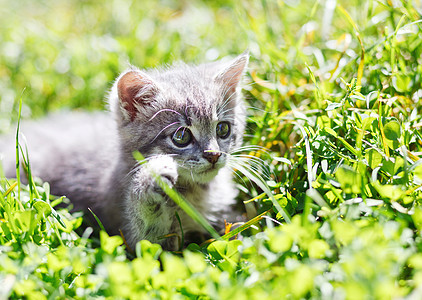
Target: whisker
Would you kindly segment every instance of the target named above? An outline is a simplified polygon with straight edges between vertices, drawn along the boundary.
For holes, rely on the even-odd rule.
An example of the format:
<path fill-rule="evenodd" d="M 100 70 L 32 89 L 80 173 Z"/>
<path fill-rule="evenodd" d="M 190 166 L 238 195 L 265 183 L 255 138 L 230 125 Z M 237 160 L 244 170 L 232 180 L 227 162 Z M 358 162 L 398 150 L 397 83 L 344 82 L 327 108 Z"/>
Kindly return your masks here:
<path fill-rule="evenodd" d="M 259 158 L 255 157 L 230 156 L 230 159 L 247 164 L 251 164 L 250 165 L 262 170 L 262 171 L 266 173 L 266 175 L 269 175 L 268 168 L 268 164 L 263 160 Z"/>
<path fill-rule="evenodd" d="M 258 151 L 266 153 L 270 152 L 269 151 L 268 149 L 262 146 L 254 145 L 245 145 L 247 146 L 242 146 L 234 149 L 230 151 L 230 154 L 234 154 L 239 153 L 245 151 Z"/>
<path fill-rule="evenodd" d="M 250 110 L 254 110 L 258 111 L 262 113 L 267 113 L 269 112 L 264 109 L 259 108 L 252 106 L 247 105 L 247 106 L 244 107 L 249 110 L 250 108 Z"/>
<path fill-rule="evenodd" d="M 268 149 L 261 146 L 251 145 L 242 146 L 232 150 L 227 154 L 228 158 L 228 164 L 233 167 L 236 168 L 242 172 L 242 169 L 248 170 L 256 176 L 260 177 L 261 180 L 263 180 L 262 175 L 268 179 L 275 177 L 273 172 L 271 170 L 269 165 L 266 161 L 259 157 L 249 154 L 241 153 L 244 152 L 249 152 L 253 151 L 257 152 L 259 151 L 267 153 Z"/>
<path fill-rule="evenodd" d="M 237 107 L 233 107 L 223 110 L 221 110 L 217 111 L 217 116 L 218 118 L 222 118 L 223 115 L 228 115 L 229 113 L 230 112 L 235 110 L 236 108 Z M 234 115 L 234 114 L 235 113 L 231 114 Z M 236 117 L 231 117 L 234 118 Z"/>
<path fill-rule="evenodd" d="M 124 178 L 126 179 L 131 176 L 135 173 L 141 168 L 143 164 L 154 158 L 161 156 L 163 156 L 163 154 L 159 154 L 155 155 L 152 155 L 143 159 L 143 160 L 137 162 L 125 176 Z M 176 156 L 180 154 L 178 154 L 165 154 L 165 156 Z"/>
<path fill-rule="evenodd" d="M 266 185 L 266 183 L 264 179 L 261 176 L 258 171 L 257 171 L 252 168 L 245 167 L 245 166 L 240 164 L 234 163 L 236 164 L 231 164 L 232 167 L 234 167 L 247 178 L 252 181 L 258 181 L 263 184 Z M 252 177 L 254 178 L 249 178 Z"/>
<path fill-rule="evenodd" d="M 267 162 L 263 160 L 264 159 L 252 155 L 246 154 L 237 154 L 227 153 L 223 151 L 219 150 L 216 150 L 208 149 L 207 152 L 215 152 L 223 154 L 227 156 L 228 158 L 227 163 L 232 162 L 240 164 L 241 163 L 243 168 L 244 167 L 248 168 L 249 166 L 254 168 L 256 172 L 261 171 L 259 170 L 263 171 L 266 176 L 266 177 L 270 178 L 272 173 L 268 171 L 268 166 Z M 238 149 L 237 152 L 239 151 Z"/>
<path fill-rule="evenodd" d="M 220 107 L 219 106 L 218 111 L 220 111 L 226 107 L 229 103 L 231 99 L 231 97 L 232 95 L 226 99 L 225 100 L 223 95 L 223 97 L 224 101 Z"/>
<path fill-rule="evenodd" d="M 247 185 L 244 179 L 244 178 L 248 179 L 249 182 L 256 182 L 250 178 L 252 176 L 257 180 L 265 184 L 265 181 L 257 171 L 250 168 L 246 168 L 245 166 L 240 166 L 242 165 L 228 163 L 227 165 L 232 169 L 234 174 L 240 179 L 241 179 L 244 185 Z"/>
<path fill-rule="evenodd" d="M 265 165 L 266 164 L 261 164 L 263 163 L 259 161 L 241 160 L 231 160 L 231 165 L 234 166 L 239 169 L 244 168 L 251 171 L 256 174 L 259 174 L 259 176 L 263 176 L 267 179 L 270 179 L 272 174 Z"/>
<path fill-rule="evenodd" d="M 247 184 L 243 177 L 241 176 L 237 170 L 234 170 L 234 168 L 228 164 L 228 166 L 232 168 L 233 172 L 233 173 L 238 179 L 242 181 L 243 185 L 246 186 Z"/>
<path fill-rule="evenodd" d="M 218 108 L 217 112 L 217 116 L 220 117 L 227 112 L 231 110 L 234 110 L 238 104 L 239 103 L 235 103 L 234 107 L 233 108 L 225 109 L 231 101 L 231 99 L 233 96 L 237 96 L 237 94 L 238 93 L 234 92 L 226 99 L 225 99 L 224 103 Z M 223 99 L 224 99 L 226 95 L 224 93 Z"/>
<path fill-rule="evenodd" d="M 168 128 L 174 125 L 182 123 L 180 122 L 176 121 L 178 122 L 174 122 L 166 126 L 162 129 L 160 131 L 153 139 L 150 143 L 153 143 L 162 132 Z M 182 127 L 183 126 L 179 127 L 176 131 Z"/>
<path fill-rule="evenodd" d="M 171 112 L 178 114 L 179 116 L 183 116 L 180 113 L 172 109 L 164 108 L 166 109 L 161 109 L 152 116 L 148 121 L 148 122 L 153 120 L 156 116 L 162 112 L 168 111 Z"/>

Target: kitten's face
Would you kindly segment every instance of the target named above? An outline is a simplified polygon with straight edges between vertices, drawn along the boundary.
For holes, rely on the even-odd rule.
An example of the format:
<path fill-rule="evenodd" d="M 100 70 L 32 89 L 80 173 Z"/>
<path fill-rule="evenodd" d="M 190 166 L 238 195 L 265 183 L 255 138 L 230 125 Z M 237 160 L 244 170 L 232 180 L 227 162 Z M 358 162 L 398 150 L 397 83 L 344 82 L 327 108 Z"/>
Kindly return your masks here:
<path fill-rule="evenodd" d="M 242 55 L 228 64 L 217 63 L 192 67 L 184 65 L 163 71 L 155 71 L 147 74 L 138 70 L 132 70 L 125 73 L 119 78 L 112 93 L 111 97 L 117 93 L 118 97 L 118 104 L 117 116 L 123 149 L 127 156 L 132 156 L 132 152 L 138 150 L 147 158 L 156 155 L 171 155 L 177 163 L 179 178 L 187 182 L 207 183 L 214 178 L 227 161 L 227 154 L 240 144 L 244 123 L 244 115 L 242 103 L 239 99 L 237 88 L 248 59 L 247 55 Z"/>
<path fill-rule="evenodd" d="M 144 145 L 138 150 L 146 156 L 158 155 L 163 154 L 171 155 L 178 164 L 178 176 L 186 181 L 190 181 L 204 183 L 210 181 L 217 173 L 219 169 L 225 165 L 228 153 L 235 147 L 238 128 L 234 120 L 234 114 L 231 110 L 223 112 L 221 103 L 215 102 L 209 106 L 209 111 L 204 115 L 195 107 L 200 104 L 193 105 L 187 102 L 176 101 L 174 108 L 164 108 L 158 111 L 151 123 L 154 122 L 156 126 L 149 126 L 150 130 L 148 134 L 148 140 L 153 142 Z"/>

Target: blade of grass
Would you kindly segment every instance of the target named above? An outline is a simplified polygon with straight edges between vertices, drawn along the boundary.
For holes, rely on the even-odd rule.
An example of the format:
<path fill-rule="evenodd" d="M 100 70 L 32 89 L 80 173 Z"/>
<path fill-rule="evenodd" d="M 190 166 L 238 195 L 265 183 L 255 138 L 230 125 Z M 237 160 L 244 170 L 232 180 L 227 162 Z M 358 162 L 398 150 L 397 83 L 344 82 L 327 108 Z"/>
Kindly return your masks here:
<path fill-rule="evenodd" d="M 317 82 L 314 74 L 308 64 L 306 64 L 306 67 L 308 70 L 310 77 L 316 88 L 314 91 L 315 98 L 317 101 L 317 106 L 320 110 L 322 107 L 322 103 L 324 99 L 323 94 Z"/>
<path fill-rule="evenodd" d="M 265 217 L 264 216 L 272 210 L 273 209 L 270 209 L 253 218 L 248 221 L 242 225 L 229 232 L 221 237 L 224 240 L 228 240 L 234 236 L 245 230 L 251 226 L 255 224 Z"/>
<path fill-rule="evenodd" d="M 154 178 L 160 187 L 167 195 L 171 199 L 191 217 L 195 221 L 205 229 L 213 238 L 218 239 L 222 238 L 217 232 L 200 213 L 196 210 L 194 206 L 183 198 L 183 196 L 173 189 L 157 174 L 153 174 Z"/>
<path fill-rule="evenodd" d="M 343 138 L 337 135 L 337 133 L 332 129 L 327 127 L 323 129 L 325 130 L 324 131 L 331 135 L 341 142 L 351 153 L 357 157 L 359 157 L 359 152 Z"/>
<path fill-rule="evenodd" d="M 362 144 L 363 138 L 367 129 L 375 119 L 374 117 L 368 117 L 364 119 L 362 123 L 362 127 L 361 127 L 357 137 L 356 140 L 356 146 L 360 159 L 362 156 Z"/>
<path fill-rule="evenodd" d="M 35 194 L 35 198 L 40 199 L 40 196 L 36 188 L 35 182 L 34 181 L 32 175 L 30 164 L 28 148 L 25 145 L 25 154 L 21 145 L 19 145 L 19 147 L 21 151 L 23 163 L 24 166 L 26 171 L 26 175 L 28 179 L 28 184 L 30 191 L 30 202 L 32 203 L 34 198 L 34 194 Z"/>
<path fill-rule="evenodd" d="M 178 221 L 181 232 L 181 241 L 179 241 L 179 250 L 180 252 L 183 248 L 185 242 L 184 237 L 184 233 L 182 223 L 179 215 L 176 210 L 175 215 Z"/>
<path fill-rule="evenodd" d="M 91 209 L 92 208 L 88 208 L 88 209 L 92 215 L 93 215 L 101 230 L 106 232 L 106 231 L 102 223 L 98 217 L 96 215 Z"/>
<path fill-rule="evenodd" d="M 242 202 L 245 204 L 253 202 L 257 200 L 263 199 L 264 198 L 266 194 L 265 193 L 261 193 L 261 194 L 255 197 L 248 200 Z"/>
<path fill-rule="evenodd" d="M 388 157 L 390 156 L 389 149 L 388 145 L 387 144 L 386 137 L 384 132 L 384 128 L 382 122 L 382 100 L 381 102 L 379 98 L 378 100 L 379 104 L 378 118 L 378 122 L 379 128 L 381 135 L 383 148 L 386 155 Z"/>
<path fill-rule="evenodd" d="M 4 198 L 5 197 L 11 193 L 11 192 L 18 184 L 17 180 L 16 182 L 15 182 L 11 185 L 10 186 L 6 191 L 4 194 Z"/>
<path fill-rule="evenodd" d="M 291 223 L 291 218 L 288 212 L 278 203 L 266 182 L 254 171 L 250 171 L 244 167 L 240 165 L 235 166 L 238 170 L 240 172 L 265 192 L 272 202 L 274 206 L 284 219 L 287 223 Z"/>
<path fill-rule="evenodd" d="M 362 76 L 363 78 L 363 72 L 365 57 L 365 49 L 361 38 L 361 34 L 357 25 L 352 18 L 348 12 L 339 4 L 338 3 L 337 7 L 341 13 L 345 16 L 349 23 L 351 24 L 355 31 L 355 34 L 359 42 L 361 49 L 360 62 L 358 67 L 357 78 L 357 87 L 358 85 L 357 91 L 360 91 Z"/>
<path fill-rule="evenodd" d="M 25 210 L 21 202 L 20 196 L 21 192 L 20 168 L 19 149 L 19 142 L 20 124 L 22 108 L 23 94 L 25 90 L 26 89 L 24 89 L 19 100 L 19 104 L 18 117 L 16 133 L 15 139 L 16 157 L 16 174 L 18 189 L 17 201 L 19 206 L 20 206 L 21 210 Z"/>
<path fill-rule="evenodd" d="M 312 153 L 310 147 L 308 136 L 305 130 L 302 126 L 299 126 L 299 128 L 302 134 L 305 144 L 306 156 L 307 170 L 309 189 L 312 189 L 312 183 L 314 180 L 312 170 L 313 170 L 312 163 Z"/>
<path fill-rule="evenodd" d="M 313 189 L 309 189 L 306 191 L 306 195 L 315 201 L 321 208 L 325 208 L 331 210 L 331 208 L 322 197 L 317 190 Z"/>

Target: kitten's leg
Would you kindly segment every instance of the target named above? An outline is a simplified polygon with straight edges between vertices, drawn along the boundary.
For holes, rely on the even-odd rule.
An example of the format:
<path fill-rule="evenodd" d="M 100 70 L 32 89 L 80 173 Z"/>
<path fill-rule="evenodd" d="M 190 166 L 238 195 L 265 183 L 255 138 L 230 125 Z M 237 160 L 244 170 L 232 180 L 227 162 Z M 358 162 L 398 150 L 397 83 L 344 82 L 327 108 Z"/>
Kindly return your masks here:
<path fill-rule="evenodd" d="M 177 205 L 163 192 L 154 178 L 157 175 L 171 187 L 175 185 L 178 176 L 177 171 L 177 166 L 174 160 L 168 156 L 160 156 L 148 160 L 133 176 L 128 194 L 125 200 L 130 235 L 128 239 L 131 246 L 134 246 L 139 240 L 144 239 L 160 244 L 166 249 L 173 250 L 177 244 L 175 238 L 159 239 L 160 237 L 173 232 L 174 228 L 175 213 L 177 209 Z"/>

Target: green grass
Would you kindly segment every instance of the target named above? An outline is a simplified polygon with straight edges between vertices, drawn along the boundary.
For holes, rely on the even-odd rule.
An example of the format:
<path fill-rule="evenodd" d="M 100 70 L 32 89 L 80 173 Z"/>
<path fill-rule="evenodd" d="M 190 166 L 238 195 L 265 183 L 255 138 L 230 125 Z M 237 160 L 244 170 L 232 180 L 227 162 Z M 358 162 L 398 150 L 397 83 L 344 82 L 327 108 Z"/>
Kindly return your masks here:
<path fill-rule="evenodd" d="M 49 185 L 32 181 L 26 186 L 13 179 L 0 178 L 0 299 L 89 298 L 220 298 L 244 299 L 287 298 L 386 299 L 411 295 L 420 299 L 422 282 L 422 100 L 422 10 L 420 1 L 373 1 L 369 0 L 337 1 L 334 7 L 329 6 L 330 1 L 154 1 L 121 1 L 102 3 L 94 1 L 0 1 L 0 131 L 8 131 L 17 125 L 19 102 L 22 97 L 22 118 L 36 118 L 56 109 L 103 109 L 105 95 L 113 80 L 129 61 L 140 67 L 151 67 L 181 59 L 193 63 L 240 53 L 249 48 L 251 58 L 245 95 L 250 109 L 245 144 L 267 147 L 268 153 L 250 152 L 268 163 L 272 175 L 266 182 L 274 197 L 272 202 L 257 185 L 239 180 L 240 200 L 255 208 L 257 217 L 246 225 L 244 241 L 219 240 L 205 247 L 192 245 L 181 255 L 162 251 L 160 247 L 144 241 L 138 244 L 133 257 L 124 250 L 122 238 L 101 232 L 99 246 L 90 239 L 90 228 L 80 235 L 73 231 L 81 225 L 81 217 L 56 206 L 67 199 L 59 199 L 49 194 Z M 291 218 L 289 223 L 280 211 L 280 206 Z"/>

